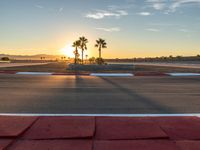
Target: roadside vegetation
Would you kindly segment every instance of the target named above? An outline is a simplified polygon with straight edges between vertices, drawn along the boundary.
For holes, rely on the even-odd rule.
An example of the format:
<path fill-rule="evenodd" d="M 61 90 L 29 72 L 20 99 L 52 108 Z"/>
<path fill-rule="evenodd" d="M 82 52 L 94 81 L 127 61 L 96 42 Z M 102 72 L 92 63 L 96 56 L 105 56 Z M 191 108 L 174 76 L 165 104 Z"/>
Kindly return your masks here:
<path fill-rule="evenodd" d="M 102 56 L 102 50 L 106 48 L 107 48 L 107 44 L 105 40 L 101 38 L 97 39 L 95 45 L 94 45 L 97 49 L 99 54 L 97 58 L 93 57 L 88 58 L 87 59 L 88 55 L 85 55 L 85 59 L 86 58 L 84 61 L 84 54 L 87 49 L 87 45 L 89 42 L 87 38 L 83 36 L 73 43 L 72 47 L 74 47 L 74 61 L 73 61 L 75 65 L 85 65 L 85 64 L 89 65 L 93 65 L 97 64 L 100 65 L 104 65 L 110 62 L 132 62 L 130 63 L 137 62 L 172 62 L 191 61 L 195 61 L 199 62 L 200 60 L 200 56 L 199 54 L 195 56 L 171 56 L 173 55 L 168 56 L 154 57 L 136 58 L 136 57 L 124 59 L 120 58 L 110 59 L 104 59 Z M 80 57 L 81 55 L 81 59 Z M 79 52 L 80 51 L 82 52 Z"/>
<path fill-rule="evenodd" d="M 10 61 L 9 57 L 2 57 L 0 60 L 3 61 Z"/>
<path fill-rule="evenodd" d="M 96 41 L 95 47 L 98 48 L 99 56 L 98 58 L 92 57 L 88 59 L 87 60 L 88 55 L 85 55 L 85 62 L 84 59 L 84 53 L 87 49 L 87 45 L 89 41 L 88 40 L 86 37 L 83 36 L 78 39 L 80 40 L 76 40 L 73 44 L 72 47 L 74 47 L 75 48 L 74 53 L 74 63 L 75 65 L 80 64 L 97 64 L 101 65 L 105 64 L 105 62 L 103 58 L 102 57 L 102 49 L 107 48 L 107 44 L 105 40 L 101 38 L 100 38 L 97 40 Z M 81 50 L 81 54 L 80 56 L 79 50 Z M 81 55 L 81 59 L 79 58 Z"/>
<path fill-rule="evenodd" d="M 138 58 L 131 58 L 123 59 L 119 58 L 111 59 L 106 59 L 106 62 L 120 62 L 118 63 L 122 62 L 126 63 L 141 62 L 200 62 L 200 55 L 192 56 L 174 56 L 170 55 L 170 56 L 152 57 Z"/>

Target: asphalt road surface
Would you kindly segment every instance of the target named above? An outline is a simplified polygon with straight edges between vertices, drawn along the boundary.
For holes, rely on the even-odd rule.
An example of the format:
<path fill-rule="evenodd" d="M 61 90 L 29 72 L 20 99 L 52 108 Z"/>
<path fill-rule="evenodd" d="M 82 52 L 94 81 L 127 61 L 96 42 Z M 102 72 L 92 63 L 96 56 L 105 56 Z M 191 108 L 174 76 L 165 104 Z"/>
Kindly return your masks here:
<path fill-rule="evenodd" d="M 179 113 L 200 113 L 200 77 L 101 77 L 79 76 L 41 76 L 19 75 L 0 75 L 0 113 L 54 113 L 81 114 L 136 114 L 157 113 L 161 114 L 166 113 L 172 114 Z"/>

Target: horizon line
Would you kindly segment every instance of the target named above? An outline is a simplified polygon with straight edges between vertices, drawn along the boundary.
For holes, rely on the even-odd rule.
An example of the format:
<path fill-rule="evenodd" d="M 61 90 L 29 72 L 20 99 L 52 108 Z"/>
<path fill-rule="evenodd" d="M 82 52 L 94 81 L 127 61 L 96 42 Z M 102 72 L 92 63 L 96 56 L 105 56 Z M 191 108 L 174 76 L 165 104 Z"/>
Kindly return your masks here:
<path fill-rule="evenodd" d="M 169 56 L 176 57 L 195 57 L 200 56 L 200 54 L 195 54 L 197 55 L 169 55 L 165 56 L 167 55 L 153 56 L 145 56 L 141 57 L 143 56 L 139 57 L 123 57 L 107 58 L 106 57 L 103 59 L 133 59 L 137 58 L 135 59 L 142 58 L 155 58 L 159 57 L 157 58 L 166 57 L 171 57 Z M 16 54 L 10 54 L 0 53 L 0 55 L 5 55 L 13 57 L 15 56 L 18 57 L 16 56 L 23 57 L 33 57 L 39 55 L 37 56 L 42 55 L 40 56 L 45 55 L 52 57 L 57 57 L 61 56 L 61 57 L 65 56 L 65 57 L 69 58 L 68 56 L 61 54 L 34 54 L 30 55 Z M 97 58 L 98 57 L 92 56 L 89 58 L 93 57 Z M 69 57 L 72 58 L 74 57 Z"/>

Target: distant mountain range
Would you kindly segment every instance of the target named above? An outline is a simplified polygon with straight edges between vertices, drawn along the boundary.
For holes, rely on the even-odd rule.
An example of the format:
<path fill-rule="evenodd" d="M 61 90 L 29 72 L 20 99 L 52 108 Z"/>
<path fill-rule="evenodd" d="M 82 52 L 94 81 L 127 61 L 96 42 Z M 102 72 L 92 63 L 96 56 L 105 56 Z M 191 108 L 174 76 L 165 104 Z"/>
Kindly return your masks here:
<path fill-rule="evenodd" d="M 41 60 L 41 57 L 45 57 L 46 60 L 52 60 L 61 59 L 61 57 L 66 57 L 62 55 L 50 55 L 44 54 L 30 55 L 12 55 L 4 54 L 0 54 L 0 58 L 5 57 L 9 57 L 10 59 L 19 60 Z"/>

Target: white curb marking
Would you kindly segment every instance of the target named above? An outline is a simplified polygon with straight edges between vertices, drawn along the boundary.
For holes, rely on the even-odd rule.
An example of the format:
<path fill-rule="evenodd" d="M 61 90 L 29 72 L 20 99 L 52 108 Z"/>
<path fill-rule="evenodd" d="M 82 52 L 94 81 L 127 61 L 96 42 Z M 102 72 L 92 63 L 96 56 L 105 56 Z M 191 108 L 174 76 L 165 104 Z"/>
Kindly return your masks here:
<path fill-rule="evenodd" d="M 168 75 L 173 76 L 200 76 L 200 73 L 167 73 Z"/>
<path fill-rule="evenodd" d="M 129 73 L 91 73 L 90 76 L 96 76 L 109 77 L 130 77 L 135 76 L 133 74 Z"/>
<path fill-rule="evenodd" d="M 54 73 L 42 72 L 18 72 L 15 74 L 22 75 L 52 75 Z"/>

